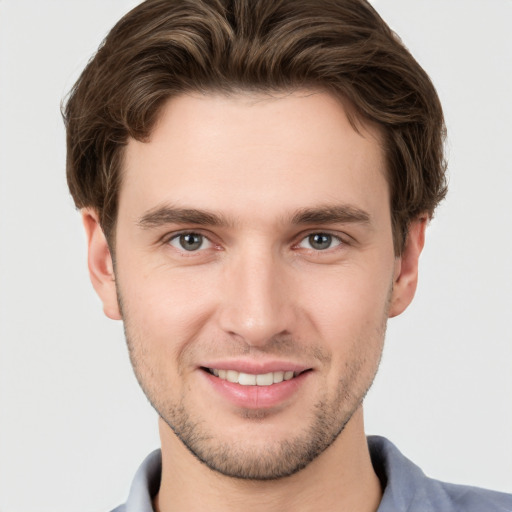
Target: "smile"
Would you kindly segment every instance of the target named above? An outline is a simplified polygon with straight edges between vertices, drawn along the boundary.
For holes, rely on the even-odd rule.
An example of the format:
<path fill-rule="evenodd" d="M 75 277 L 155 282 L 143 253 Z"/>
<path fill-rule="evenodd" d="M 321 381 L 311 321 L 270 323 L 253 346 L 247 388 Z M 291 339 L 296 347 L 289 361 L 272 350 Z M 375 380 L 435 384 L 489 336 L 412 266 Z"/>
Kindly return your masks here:
<path fill-rule="evenodd" d="M 281 382 L 290 380 L 297 376 L 303 372 L 285 371 L 278 371 L 261 374 L 252 374 L 230 370 L 210 368 L 205 368 L 208 372 L 222 380 L 223 380 L 245 386 L 270 386 Z"/>
<path fill-rule="evenodd" d="M 287 403 L 291 403 L 294 397 L 306 384 L 314 372 L 313 368 L 287 362 L 281 363 L 274 361 L 257 364 L 251 361 L 231 361 L 213 362 L 200 366 L 201 373 L 210 387 L 210 389 L 236 407 L 244 409 L 271 409 L 275 407 L 282 407 Z"/>

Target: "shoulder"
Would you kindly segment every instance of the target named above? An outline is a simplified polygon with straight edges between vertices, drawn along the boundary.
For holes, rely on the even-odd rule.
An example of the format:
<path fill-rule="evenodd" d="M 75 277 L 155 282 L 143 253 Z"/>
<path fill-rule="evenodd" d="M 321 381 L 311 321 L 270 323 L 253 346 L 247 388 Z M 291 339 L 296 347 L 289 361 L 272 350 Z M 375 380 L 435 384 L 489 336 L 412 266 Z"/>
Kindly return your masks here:
<path fill-rule="evenodd" d="M 126 503 L 119 506 L 110 512 L 153 512 L 152 501 L 158 490 L 160 484 L 161 470 L 161 450 L 156 450 L 147 456 L 138 469 L 132 482 Z"/>
<path fill-rule="evenodd" d="M 434 481 L 439 484 L 452 504 L 455 511 L 474 512 L 479 512 L 483 511 L 490 512 L 512 512 L 512 495 L 507 493 L 498 492 L 480 488 Z"/>
<path fill-rule="evenodd" d="M 378 512 L 396 512 L 400 511 L 417 512 L 512 512 L 512 495 L 504 493 L 473 487 L 447 483 L 427 477 L 422 470 L 403 455 L 391 442 L 384 438 L 376 436 L 369 436 L 368 443 L 374 468 L 382 483 L 384 493 Z"/>

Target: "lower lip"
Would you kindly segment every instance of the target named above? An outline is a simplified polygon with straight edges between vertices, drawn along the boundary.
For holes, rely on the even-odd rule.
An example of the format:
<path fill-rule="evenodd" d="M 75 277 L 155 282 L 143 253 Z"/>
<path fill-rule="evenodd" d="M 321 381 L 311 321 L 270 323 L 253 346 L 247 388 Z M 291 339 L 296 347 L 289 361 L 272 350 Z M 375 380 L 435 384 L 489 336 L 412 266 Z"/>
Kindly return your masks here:
<path fill-rule="evenodd" d="M 236 406 L 249 409 L 266 409 L 278 406 L 283 404 L 297 393 L 308 377 L 311 372 L 307 371 L 289 380 L 267 386 L 246 386 L 224 380 L 217 377 L 203 370 L 200 370 L 204 376 L 217 393 L 227 399 Z"/>

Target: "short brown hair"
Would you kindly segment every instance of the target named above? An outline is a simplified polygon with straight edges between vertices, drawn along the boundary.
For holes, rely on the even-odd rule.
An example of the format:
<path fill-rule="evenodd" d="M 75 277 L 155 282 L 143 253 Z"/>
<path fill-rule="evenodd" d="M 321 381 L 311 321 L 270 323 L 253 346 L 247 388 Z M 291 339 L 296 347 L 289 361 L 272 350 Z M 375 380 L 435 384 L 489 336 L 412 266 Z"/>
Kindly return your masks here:
<path fill-rule="evenodd" d="M 410 222 L 421 214 L 432 216 L 435 208 L 446 193 L 444 146 L 445 128 L 440 101 L 428 76 L 373 8 L 364 0 L 147 0 L 125 15 L 110 32 L 72 89 L 64 111 L 67 134 L 67 173 L 68 185 L 77 207 L 92 207 L 97 210 L 102 228 L 108 239 L 112 240 L 116 221 L 123 149 L 129 137 L 142 141 L 147 140 L 163 103 L 172 96 L 188 91 L 217 92 L 255 91 L 266 92 L 311 88 L 326 90 L 351 102 L 359 119 L 377 122 L 383 134 L 391 196 L 391 208 L 395 253 L 401 254 Z"/>

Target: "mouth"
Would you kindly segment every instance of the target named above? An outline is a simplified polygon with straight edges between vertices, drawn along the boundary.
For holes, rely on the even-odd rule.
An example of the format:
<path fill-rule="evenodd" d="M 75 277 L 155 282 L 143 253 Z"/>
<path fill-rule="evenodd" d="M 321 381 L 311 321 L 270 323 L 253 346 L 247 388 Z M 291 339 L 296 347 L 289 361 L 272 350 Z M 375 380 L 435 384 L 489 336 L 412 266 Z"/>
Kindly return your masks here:
<path fill-rule="evenodd" d="M 221 369 L 202 367 L 202 370 L 220 379 L 228 382 L 245 386 L 269 386 L 280 383 L 284 381 L 289 381 L 311 370 L 309 369 L 302 371 L 275 371 L 262 374 L 254 374 L 241 372 L 229 369 Z"/>

